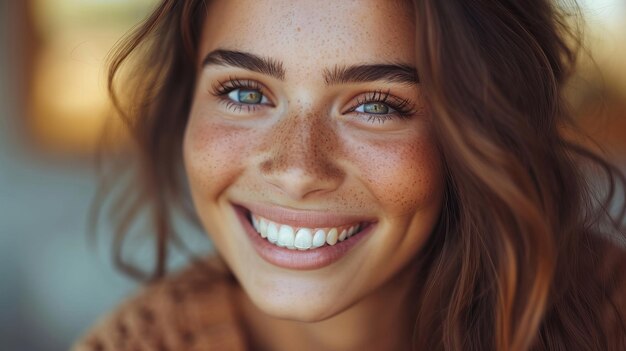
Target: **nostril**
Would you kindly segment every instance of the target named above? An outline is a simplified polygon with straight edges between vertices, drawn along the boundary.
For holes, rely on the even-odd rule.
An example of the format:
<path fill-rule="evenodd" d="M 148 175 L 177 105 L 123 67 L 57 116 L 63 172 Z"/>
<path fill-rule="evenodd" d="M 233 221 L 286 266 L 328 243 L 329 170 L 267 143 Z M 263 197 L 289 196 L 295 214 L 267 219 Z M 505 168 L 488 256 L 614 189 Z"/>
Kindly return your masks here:
<path fill-rule="evenodd" d="M 333 191 L 339 187 L 345 177 L 345 173 L 328 159 L 308 159 L 306 155 L 291 155 L 288 161 L 285 157 L 264 160 L 259 166 L 260 175 L 265 181 L 281 191 L 284 194 L 294 199 L 300 199 L 309 194 L 314 193 Z"/>
<path fill-rule="evenodd" d="M 266 182 L 274 188 L 281 194 L 295 200 L 300 200 L 314 193 L 320 194 L 330 192 L 336 190 L 341 184 L 344 178 L 340 177 L 337 178 L 324 176 L 317 174 L 308 173 L 301 169 L 292 168 L 282 171 L 262 175 Z"/>

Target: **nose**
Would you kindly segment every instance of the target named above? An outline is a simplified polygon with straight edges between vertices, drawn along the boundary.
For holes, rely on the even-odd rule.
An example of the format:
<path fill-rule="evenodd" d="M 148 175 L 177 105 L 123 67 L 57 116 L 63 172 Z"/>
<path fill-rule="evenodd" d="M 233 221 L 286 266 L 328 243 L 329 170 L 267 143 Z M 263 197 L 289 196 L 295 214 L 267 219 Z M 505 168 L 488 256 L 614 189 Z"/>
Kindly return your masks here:
<path fill-rule="evenodd" d="M 345 175 L 332 158 L 336 151 L 337 139 L 335 133 L 320 116 L 310 115 L 306 116 L 290 116 L 274 127 L 267 140 L 271 150 L 266 153 L 259 166 L 261 175 L 266 182 L 280 191 L 284 195 L 293 200 L 301 200 L 316 194 L 322 194 L 331 192 L 337 189 L 343 181 Z"/>

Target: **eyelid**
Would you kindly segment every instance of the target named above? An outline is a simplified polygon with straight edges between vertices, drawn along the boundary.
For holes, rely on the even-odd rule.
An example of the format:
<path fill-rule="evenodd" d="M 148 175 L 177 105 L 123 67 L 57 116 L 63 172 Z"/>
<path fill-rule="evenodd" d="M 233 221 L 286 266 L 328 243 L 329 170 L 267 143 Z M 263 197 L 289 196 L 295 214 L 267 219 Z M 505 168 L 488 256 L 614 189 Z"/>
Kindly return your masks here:
<path fill-rule="evenodd" d="M 234 112 L 240 112 L 244 110 L 247 112 L 253 112 L 261 108 L 274 107 L 272 95 L 264 85 L 255 79 L 245 79 L 232 76 L 229 76 L 228 79 L 220 80 L 213 84 L 211 94 L 219 99 L 219 102 L 225 104 L 226 107 Z M 234 101 L 228 97 L 228 94 L 237 89 L 243 89 L 258 90 L 268 102 L 267 103 L 251 104 L 247 104 Z"/>
<path fill-rule="evenodd" d="M 237 89 L 244 89 L 257 90 L 265 97 L 271 102 L 268 105 L 272 105 L 273 96 L 269 90 L 265 85 L 254 79 L 244 79 L 232 76 L 229 76 L 228 79 L 220 80 L 213 84 L 211 94 L 217 97 L 221 97 Z"/>
<path fill-rule="evenodd" d="M 369 91 L 359 94 L 350 100 L 354 101 L 343 113 L 355 112 L 367 115 L 375 115 L 370 113 L 355 111 L 360 106 L 369 103 L 382 103 L 388 106 L 393 112 L 383 115 L 378 116 L 390 116 L 392 115 L 405 118 L 415 113 L 415 107 L 413 102 L 407 98 L 401 98 L 391 93 L 390 90 L 376 90 L 372 91 Z"/>

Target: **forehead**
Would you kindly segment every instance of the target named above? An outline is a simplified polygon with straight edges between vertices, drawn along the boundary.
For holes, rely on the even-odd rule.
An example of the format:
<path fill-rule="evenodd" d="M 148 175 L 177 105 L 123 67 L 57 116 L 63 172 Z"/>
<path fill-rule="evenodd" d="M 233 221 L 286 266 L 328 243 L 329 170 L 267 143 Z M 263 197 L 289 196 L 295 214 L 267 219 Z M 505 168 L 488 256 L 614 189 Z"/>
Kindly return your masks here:
<path fill-rule="evenodd" d="M 277 58 L 284 62 L 286 67 L 298 65 L 306 67 L 311 66 L 360 63 L 369 62 L 413 62 L 415 53 L 414 38 L 415 25 L 412 6 L 408 0 L 271 0 L 264 1 L 251 0 L 214 0 L 209 4 L 201 41 L 200 55 L 219 48 L 246 51 L 262 56 Z"/>

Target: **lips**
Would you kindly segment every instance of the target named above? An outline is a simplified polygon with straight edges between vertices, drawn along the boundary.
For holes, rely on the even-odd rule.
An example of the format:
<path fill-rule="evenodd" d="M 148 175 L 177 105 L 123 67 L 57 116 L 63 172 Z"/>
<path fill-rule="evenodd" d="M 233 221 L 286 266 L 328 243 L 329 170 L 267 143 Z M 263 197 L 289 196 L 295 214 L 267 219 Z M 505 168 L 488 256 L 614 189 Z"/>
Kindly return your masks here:
<path fill-rule="evenodd" d="M 270 263 L 284 268 L 301 270 L 316 269 L 332 264 L 346 255 L 375 228 L 375 223 L 373 219 L 349 215 L 340 215 L 336 213 L 292 210 L 278 207 L 254 204 L 241 205 L 235 204 L 234 207 L 238 217 L 254 248 L 261 258 Z"/>
<path fill-rule="evenodd" d="M 254 214 L 268 219 L 277 223 L 289 225 L 293 227 L 323 228 L 326 227 L 337 227 L 357 224 L 363 222 L 375 222 L 376 218 L 358 215 L 348 214 L 342 214 L 337 211 L 327 210 L 323 211 L 301 210 L 297 210 L 284 207 L 275 206 L 256 203 L 238 203 L 237 205 L 243 207 Z"/>

